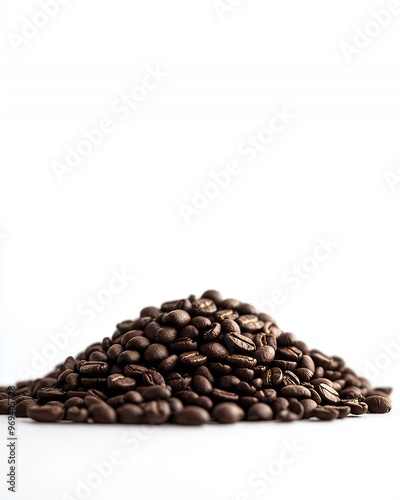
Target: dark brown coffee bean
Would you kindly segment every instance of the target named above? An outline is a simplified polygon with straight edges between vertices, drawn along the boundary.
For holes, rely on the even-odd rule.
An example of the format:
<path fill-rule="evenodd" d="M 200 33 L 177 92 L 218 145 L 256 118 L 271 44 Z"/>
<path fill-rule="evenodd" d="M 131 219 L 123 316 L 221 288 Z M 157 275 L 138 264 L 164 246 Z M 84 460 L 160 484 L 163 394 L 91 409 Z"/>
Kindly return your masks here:
<path fill-rule="evenodd" d="M 329 369 L 331 366 L 331 358 L 330 358 L 319 351 L 315 350 L 311 350 L 313 351 L 310 351 L 310 355 L 312 358 L 316 366 L 320 366 L 324 368 L 325 369 Z"/>
<path fill-rule="evenodd" d="M 225 320 L 229 319 L 233 321 L 237 319 L 239 317 L 239 313 L 235 310 L 231 309 L 224 309 L 217 311 L 215 314 L 215 319 L 221 323 Z"/>
<path fill-rule="evenodd" d="M 353 399 L 364 400 L 364 397 L 360 391 L 359 388 L 354 387 L 350 387 L 344 389 L 339 393 L 341 398 L 344 399 Z"/>
<path fill-rule="evenodd" d="M 290 397 L 302 399 L 300 398 L 311 398 L 311 394 L 309 390 L 305 387 L 300 385 L 287 385 L 280 390 L 280 394 L 285 397 Z"/>
<path fill-rule="evenodd" d="M 212 398 L 217 401 L 228 402 L 235 402 L 239 400 L 239 396 L 235 393 L 216 388 L 212 390 L 211 396 Z"/>
<path fill-rule="evenodd" d="M 173 354 L 164 359 L 159 365 L 159 369 L 161 372 L 168 373 L 175 369 L 176 366 L 179 359 L 177 355 Z"/>
<path fill-rule="evenodd" d="M 312 388 L 308 388 L 311 394 L 311 399 L 317 403 L 317 405 L 321 404 L 322 400 L 322 399 L 316 390 Z"/>
<path fill-rule="evenodd" d="M 129 364 L 124 367 L 123 372 L 125 375 L 130 377 L 135 378 L 141 377 L 144 373 L 148 372 L 148 368 L 145 367 L 140 365 L 133 364 Z"/>
<path fill-rule="evenodd" d="M 179 361 L 183 364 L 189 366 L 197 367 L 203 365 L 207 362 L 207 356 L 203 355 L 196 351 L 194 351 L 190 352 L 182 353 L 179 357 Z"/>
<path fill-rule="evenodd" d="M 174 392 L 179 392 L 177 391 L 185 390 L 189 388 L 192 380 L 192 378 L 188 375 L 183 376 L 178 373 L 173 372 L 173 373 L 168 376 L 167 378 L 167 382 L 168 384 Z"/>
<path fill-rule="evenodd" d="M 209 411 L 213 408 L 214 404 L 210 398 L 206 396 L 203 395 L 196 398 L 194 398 L 190 404 L 192 405 L 201 407 Z"/>
<path fill-rule="evenodd" d="M 194 389 L 199 395 L 203 395 L 211 393 L 213 389 L 213 386 L 208 379 L 201 375 L 195 375 L 192 380 L 192 384 Z"/>
<path fill-rule="evenodd" d="M 88 360 L 91 361 L 103 361 L 107 362 L 108 360 L 106 353 L 99 351 L 93 351 L 89 356 Z"/>
<path fill-rule="evenodd" d="M 161 326 L 161 324 L 155 321 L 154 321 L 152 322 L 151 322 L 147 325 L 146 326 L 144 330 L 144 336 L 150 340 L 152 342 L 154 342 L 155 337 L 156 333 L 159 329 Z"/>
<path fill-rule="evenodd" d="M 208 290 L 202 294 L 201 298 L 207 298 L 213 300 L 217 305 L 217 306 L 222 302 L 223 298 L 220 292 L 219 292 L 215 290 Z"/>
<path fill-rule="evenodd" d="M 286 346 L 282 347 L 278 347 L 277 351 L 277 355 L 284 360 L 286 360 L 298 362 L 301 358 L 303 354 L 301 350 L 296 347 L 292 346 Z"/>
<path fill-rule="evenodd" d="M 254 372 L 252 369 L 248 368 L 236 368 L 234 371 L 234 373 L 239 379 L 247 382 L 251 382 L 254 378 Z"/>
<path fill-rule="evenodd" d="M 371 413 L 388 413 L 392 408 L 392 406 L 390 401 L 387 397 L 376 395 L 366 397 L 365 402 L 368 406 L 368 411 Z"/>
<path fill-rule="evenodd" d="M 66 393 L 60 389 L 55 388 L 51 387 L 46 387 L 38 390 L 37 395 L 37 397 L 40 402 L 55 401 L 61 401 L 65 400 L 66 396 Z"/>
<path fill-rule="evenodd" d="M 253 394 L 259 401 L 265 403 L 269 404 L 273 403 L 276 399 L 277 398 L 277 394 L 275 390 L 273 389 L 263 389 L 265 390 L 257 391 Z"/>
<path fill-rule="evenodd" d="M 265 421 L 273 419 L 273 412 L 270 406 L 264 403 L 256 403 L 249 408 L 247 412 L 247 420 L 252 421 Z"/>
<path fill-rule="evenodd" d="M 277 367 L 284 371 L 291 371 L 297 368 L 297 363 L 293 361 L 283 360 L 279 360 L 275 359 L 271 364 L 273 367 Z"/>
<path fill-rule="evenodd" d="M 200 375 L 204 377 L 212 384 L 214 384 L 215 380 L 213 375 L 207 366 L 201 366 L 195 369 L 195 375 Z"/>
<path fill-rule="evenodd" d="M 285 398 L 281 397 L 277 397 L 272 403 L 272 408 L 275 414 L 279 414 L 280 412 L 289 408 L 289 401 Z"/>
<path fill-rule="evenodd" d="M 144 355 L 144 359 L 149 365 L 156 366 L 162 361 L 169 356 L 169 353 L 167 347 L 161 344 L 156 343 L 151 345 L 145 350 Z"/>
<path fill-rule="evenodd" d="M 136 336 L 138 337 L 134 337 L 127 342 L 125 346 L 126 349 L 141 351 L 145 350 L 151 344 L 150 340 L 146 337 L 142 336 Z"/>
<path fill-rule="evenodd" d="M 364 402 L 356 400 L 343 400 L 342 403 L 343 403 L 350 408 L 350 413 L 354 415 L 361 415 L 365 414 L 368 410 L 368 405 Z"/>
<path fill-rule="evenodd" d="M 94 378 L 98 377 L 102 377 L 107 374 L 108 374 L 109 370 L 109 366 L 107 362 L 87 361 L 80 361 L 77 366 L 78 373 L 85 377 Z"/>
<path fill-rule="evenodd" d="M 264 346 L 264 347 L 258 349 L 252 353 L 252 354 L 257 361 L 257 362 L 261 364 L 266 365 L 270 363 L 274 360 L 275 356 L 275 351 L 272 347 L 268 346 Z"/>
<path fill-rule="evenodd" d="M 190 323 L 191 317 L 189 313 L 184 310 L 176 309 L 168 313 L 163 316 L 162 321 L 163 325 L 171 326 L 178 328 L 182 328 Z"/>
<path fill-rule="evenodd" d="M 313 386 L 317 386 L 317 385 L 322 383 L 331 387 L 333 387 L 333 382 L 330 380 L 324 377 L 320 377 L 318 378 L 314 378 L 310 380 L 310 382 Z"/>
<path fill-rule="evenodd" d="M 157 371 L 153 369 L 149 369 L 147 372 L 142 374 L 142 383 L 144 386 L 155 385 L 161 385 L 165 386 L 166 385 L 164 377 Z"/>
<path fill-rule="evenodd" d="M 186 337 L 181 337 L 176 340 L 170 347 L 173 352 L 178 354 L 191 351 L 197 351 L 198 349 L 198 343 L 194 340 L 190 338 Z"/>
<path fill-rule="evenodd" d="M 200 348 L 200 352 L 206 356 L 211 362 L 216 361 L 223 361 L 229 356 L 229 352 L 227 348 L 223 345 L 219 343 L 215 342 L 210 342 L 205 344 Z"/>
<path fill-rule="evenodd" d="M 116 360 L 118 357 L 123 351 L 124 350 L 122 345 L 118 344 L 113 344 L 115 345 L 110 346 L 108 350 L 107 351 L 107 357 L 111 360 Z"/>
<path fill-rule="evenodd" d="M 28 415 L 28 408 L 33 405 L 37 405 L 37 403 L 32 398 L 28 398 L 18 402 L 15 407 L 15 416 L 18 417 L 27 417 Z M 3 413 L 7 413 L 7 408 L 6 411 Z M 1 411 L 0 411 L 1 414 L 3 412 Z"/>
<path fill-rule="evenodd" d="M 184 407 L 182 402 L 180 399 L 173 397 L 167 400 L 171 410 L 171 415 L 174 415 L 180 412 Z M 196 398 L 199 399 L 201 398 Z"/>
<path fill-rule="evenodd" d="M 298 377 L 301 382 L 308 382 L 311 380 L 313 376 L 313 372 L 310 370 L 306 368 L 297 368 L 299 369 L 295 369 L 293 373 Z"/>
<path fill-rule="evenodd" d="M 126 424 L 139 424 L 142 422 L 144 413 L 142 408 L 136 404 L 127 403 L 117 408 L 117 412 L 118 422 Z"/>
<path fill-rule="evenodd" d="M 180 425 L 201 425 L 207 423 L 210 419 L 210 415 L 206 409 L 196 406 L 187 406 L 174 416 L 173 422 Z"/>
<path fill-rule="evenodd" d="M 78 423 L 83 423 L 87 422 L 89 415 L 89 411 L 85 408 L 81 408 L 76 406 L 72 406 L 67 409 L 66 414 L 66 418 L 71 421 Z"/>
<path fill-rule="evenodd" d="M 65 408 L 68 408 L 72 406 L 80 407 L 84 407 L 84 399 L 80 397 L 74 397 L 67 399 L 64 404 Z"/>
<path fill-rule="evenodd" d="M 240 316 L 236 321 L 242 329 L 251 333 L 256 333 L 261 331 L 264 325 L 264 322 L 259 320 L 258 316 L 254 314 L 248 314 Z"/>
<path fill-rule="evenodd" d="M 132 390 L 136 387 L 136 381 L 132 378 L 119 374 L 113 374 L 108 377 L 107 382 L 107 386 L 112 390 L 116 392 L 126 392 Z"/>
<path fill-rule="evenodd" d="M 31 418 L 39 422 L 54 422 L 61 419 L 64 414 L 64 409 L 58 406 L 46 405 L 42 406 L 34 405 L 30 405 L 27 410 L 27 415 Z"/>
<path fill-rule="evenodd" d="M 175 396 L 181 400 L 185 406 L 193 404 L 194 399 L 198 399 L 199 395 L 195 392 L 191 390 L 183 390 L 178 392 L 177 393 L 176 391 Z"/>
<path fill-rule="evenodd" d="M 117 361 L 118 364 L 121 365 L 135 364 L 139 362 L 141 358 L 141 354 L 137 351 L 133 350 L 126 350 L 128 351 L 124 351 L 118 356 Z"/>
<path fill-rule="evenodd" d="M 205 316 L 210 316 L 217 312 L 217 307 L 215 303 L 212 299 L 206 298 L 201 298 L 192 302 L 192 306 L 194 314 Z"/>
<path fill-rule="evenodd" d="M 242 408 L 238 405 L 234 403 L 230 402 L 225 402 L 217 404 L 212 411 L 212 415 L 213 419 L 222 423 L 232 423 L 237 422 L 244 419 L 245 413 Z"/>
<path fill-rule="evenodd" d="M 95 423 L 115 423 L 117 420 L 117 416 L 116 412 L 112 407 L 102 401 L 101 403 L 95 404 L 90 405 L 89 409 L 89 413 L 91 417 Z"/>
<path fill-rule="evenodd" d="M 186 337 L 187 338 L 194 339 L 198 337 L 199 335 L 199 331 L 195 326 L 191 325 L 187 325 L 179 331 L 178 338 Z"/>
<path fill-rule="evenodd" d="M 226 333 L 224 339 L 225 343 L 229 350 L 232 352 L 244 353 L 245 354 L 256 350 L 256 347 L 253 341 L 241 334 L 237 333 Z"/>
<path fill-rule="evenodd" d="M 127 391 L 123 396 L 124 402 L 127 403 L 140 404 L 142 401 L 143 403 L 143 398 L 141 394 L 139 392 L 135 391 Z"/>
<path fill-rule="evenodd" d="M 225 361 L 230 365 L 234 367 L 235 368 L 253 368 L 257 365 L 257 360 L 249 356 L 237 354 L 233 354 L 226 357 Z"/>
<path fill-rule="evenodd" d="M 247 410 L 252 406 L 255 404 L 259 403 L 259 401 L 256 397 L 252 396 L 240 396 L 238 404 L 246 410 Z"/>
<path fill-rule="evenodd" d="M 348 406 L 338 406 L 328 405 L 324 405 L 324 408 L 330 408 L 336 410 L 339 414 L 338 419 L 344 418 L 350 414 L 350 407 Z"/>
<path fill-rule="evenodd" d="M 161 400 L 157 400 L 155 401 L 150 401 L 142 404 L 142 408 L 144 413 L 143 418 L 143 423 L 154 425 L 158 425 L 166 422 L 170 419 L 171 413 L 171 409 L 167 401 Z"/>
<path fill-rule="evenodd" d="M 314 409 L 313 413 L 313 417 L 314 416 L 321 420 L 334 420 L 338 418 L 339 418 L 339 412 L 338 410 L 331 406 L 318 406 Z"/>
<path fill-rule="evenodd" d="M 282 332 L 277 339 L 277 342 L 280 347 L 289 346 L 294 345 L 297 341 L 297 336 L 290 332 Z"/>
<path fill-rule="evenodd" d="M 221 328 L 223 333 L 241 333 L 241 330 L 238 324 L 232 319 L 224 319 L 221 324 Z"/>
<path fill-rule="evenodd" d="M 293 412 L 287 409 L 285 409 L 278 413 L 276 416 L 277 419 L 283 422 L 290 422 L 298 420 L 301 418 L 299 414 Z"/>
<path fill-rule="evenodd" d="M 212 373 L 217 376 L 220 376 L 228 374 L 232 372 L 232 367 L 228 365 L 220 363 L 208 363 L 208 366 Z"/>
<path fill-rule="evenodd" d="M 204 316 L 197 316 L 193 318 L 192 319 L 190 324 L 197 328 L 198 331 L 202 331 L 208 327 L 212 324 L 211 320 L 208 317 Z"/>
<path fill-rule="evenodd" d="M 142 394 L 143 398 L 145 401 L 149 401 L 159 399 L 167 399 L 172 396 L 171 395 L 171 391 L 166 386 L 156 385 L 151 385 L 153 386 L 148 386 Z"/>
<path fill-rule="evenodd" d="M 304 413 L 303 418 L 310 418 L 313 414 L 314 409 L 317 407 L 317 403 L 312 399 L 302 399 L 301 401 L 301 405 L 302 403 L 304 409 Z"/>
<path fill-rule="evenodd" d="M 324 402 L 332 404 L 336 404 L 340 402 L 340 397 L 338 393 L 333 388 L 326 384 L 322 383 L 315 385 L 315 389 L 322 399 Z"/>
<path fill-rule="evenodd" d="M 222 329 L 220 324 L 216 322 L 215 322 L 210 325 L 210 326 L 205 328 L 203 332 L 203 341 L 208 342 L 212 342 L 218 339 L 221 334 Z"/>
<path fill-rule="evenodd" d="M 306 368 L 313 372 L 314 374 L 315 370 L 315 364 L 310 355 L 303 355 L 299 362 L 299 368 Z"/>
<path fill-rule="evenodd" d="M 116 396 L 115 396 L 108 399 L 107 402 L 111 407 L 116 408 L 125 404 L 125 400 L 123 395 L 121 394 Z"/>

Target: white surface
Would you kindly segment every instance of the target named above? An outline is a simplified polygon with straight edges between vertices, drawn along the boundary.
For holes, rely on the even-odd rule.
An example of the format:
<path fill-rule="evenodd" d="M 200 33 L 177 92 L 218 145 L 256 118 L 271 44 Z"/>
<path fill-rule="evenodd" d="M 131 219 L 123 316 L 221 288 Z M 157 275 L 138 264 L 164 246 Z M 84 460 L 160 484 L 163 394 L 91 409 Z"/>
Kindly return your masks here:
<path fill-rule="evenodd" d="M 329 6 L 318 1 L 284 2 L 244 1 L 220 20 L 211 0 L 154 2 L 89 0 L 68 3 L 17 53 L 7 37 L 10 32 L 21 33 L 22 17 L 32 19 L 41 8 L 33 0 L 2 1 L 0 124 L 2 151 L 0 240 L 2 291 L 0 384 L 20 380 L 29 368 L 35 377 L 94 341 L 112 333 L 116 322 L 136 315 L 141 307 L 217 287 L 227 295 L 262 305 L 274 296 L 282 299 L 272 312 L 281 326 L 328 353 L 342 355 L 360 374 L 373 365 L 374 384 L 398 386 L 400 346 L 398 300 L 400 240 L 398 234 L 400 183 L 390 190 L 384 173 L 398 171 L 400 110 L 399 14 L 348 63 L 339 46 L 351 42 L 357 27 L 363 28 L 389 2 L 339 1 Z M 159 428 L 92 497 L 105 498 L 120 488 L 144 499 L 143 481 L 148 476 L 157 497 L 165 487 L 169 498 L 184 498 L 173 477 L 182 466 L 183 481 L 191 484 L 191 498 L 236 498 L 252 469 L 271 459 L 283 440 L 298 434 L 309 450 L 270 488 L 288 490 L 299 484 L 310 487 L 333 473 L 335 483 L 324 494 L 353 496 L 360 492 L 394 498 L 398 483 L 392 459 L 386 454 L 394 444 L 396 413 L 389 416 L 328 424 L 268 425 L 197 429 Z M 20 422 L 19 498 L 61 498 L 63 493 L 73 494 L 76 479 L 90 472 L 90 461 L 104 458 L 118 441 L 121 428 L 38 426 Z M 107 117 L 112 119 L 116 129 L 60 184 L 51 164 L 64 159 L 67 146 L 76 147 L 84 129 L 91 130 Z M 210 204 L 186 225 L 178 205 L 192 201 L 194 189 L 203 189 L 212 173 L 225 169 L 229 161 L 237 161 L 241 170 Z M 240 144 L 266 126 L 284 106 L 297 117 L 251 162 L 238 149 Z M 150 66 L 169 74 L 125 120 L 110 108 L 121 94 L 142 83 Z M 292 290 L 292 267 L 313 256 L 320 238 L 329 238 L 339 246 Z M 101 311 L 88 314 L 86 298 L 106 293 L 114 273 L 126 269 L 131 278 Z M 199 482 L 191 464 L 200 471 L 209 470 L 210 479 Z M 43 485 L 28 497 L 28 486 L 40 476 Z M 74 322 L 77 335 L 59 334 Z M 44 353 L 50 354 L 34 372 L 33 366 Z M 339 449 L 346 442 L 346 456 L 339 463 Z M 170 458 L 162 465 L 167 443 L 171 445 Z M 55 334 L 65 345 L 54 348 Z M 251 463 L 241 465 L 247 452 Z M 225 471 L 218 483 L 217 470 Z M 391 342 L 391 355 L 384 351 Z"/>

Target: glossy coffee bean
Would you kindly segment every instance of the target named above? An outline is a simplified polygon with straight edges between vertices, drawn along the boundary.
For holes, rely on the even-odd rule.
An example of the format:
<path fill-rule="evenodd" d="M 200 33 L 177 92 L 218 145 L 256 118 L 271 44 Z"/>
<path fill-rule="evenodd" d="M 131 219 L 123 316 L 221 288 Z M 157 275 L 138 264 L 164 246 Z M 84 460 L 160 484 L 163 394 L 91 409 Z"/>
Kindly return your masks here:
<path fill-rule="evenodd" d="M 244 419 L 245 413 L 242 408 L 238 405 L 234 403 L 230 402 L 225 402 L 217 404 L 212 411 L 212 415 L 213 419 L 221 423 L 232 423 L 237 422 Z"/>
<path fill-rule="evenodd" d="M 249 408 L 247 412 L 247 420 L 252 421 L 258 421 L 262 420 L 264 421 L 273 419 L 273 412 L 270 406 L 264 403 L 256 403 Z"/>
<path fill-rule="evenodd" d="M 210 419 L 210 415 L 206 409 L 196 406 L 186 406 L 178 413 L 173 417 L 173 422 L 177 424 L 184 425 L 201 425 L 207 423 Z"/>

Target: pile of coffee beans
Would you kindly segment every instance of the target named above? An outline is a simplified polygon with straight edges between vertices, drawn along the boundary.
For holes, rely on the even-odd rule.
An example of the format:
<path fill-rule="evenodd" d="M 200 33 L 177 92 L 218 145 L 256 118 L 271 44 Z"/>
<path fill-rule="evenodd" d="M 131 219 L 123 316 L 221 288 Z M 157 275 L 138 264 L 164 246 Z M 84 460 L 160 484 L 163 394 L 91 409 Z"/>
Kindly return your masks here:
<path fill-rule="evenodd" d="M 366 378 L 357 376 L 340 357 L 327 355 L 316 349 L 310 349 L 292 333 L 282 331 L 267 313 L 258 313 L 253 306 L 235 299 L 223 299 L 219 292 L 209 289 L 199 299 L 192 295 L 186 299 L 166 302 L 159 308 L 151 306 L 143 308 L 138 319 L 124 321 L 118 324 L 113 335 L 89 346 L 76 357 L 69 357 L 44 378 L 17 384 L 15 413 L 17 417 L 30 417 L 39 422 L 52 422 L 63 420 L 79 422 L 142 424 L 160 424 L 169 422 L 177 424 L 197 425 L 209 422 L 232 423 L 244 420 L 252 421 L 277 420 L 286 422 L 312 418 L 323 420 L 341 419 L 349 415 L 362 415 L 366 413 L 386 413 L 391 410 L 390 387 L 373 388 Z M 7 413 L 8 402 L 6 387 L 0 387 L 0 413 Z"/>

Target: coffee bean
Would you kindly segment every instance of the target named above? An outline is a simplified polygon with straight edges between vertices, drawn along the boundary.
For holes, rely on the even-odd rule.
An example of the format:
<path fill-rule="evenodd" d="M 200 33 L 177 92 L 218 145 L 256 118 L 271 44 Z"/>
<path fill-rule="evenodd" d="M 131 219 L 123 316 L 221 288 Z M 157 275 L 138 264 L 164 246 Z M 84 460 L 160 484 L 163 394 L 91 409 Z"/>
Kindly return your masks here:
<path fill-rule="evenodd" d="M 62 401 L 64 400 L 66 396 L 65 392 L 60 389 L 49 387 L 44 387 L 46 388 L 41 388 L 37 393 L 37 397 L 40 402 L 45 402 L 53 400 Z"/>
<path fill-rule="evenodd" d="M 289 346 L 294 345 L 297 341 L 297 336 L 290 332 L 282 332 L 279 336 L 277 340 L 279 346 Z"/>
<path fill-rule="evenodd" d="M 29 398 L 18 402 L 15 407 L 15 416 L 18 417 L 27 417 L 28 415 L 28 408 L 33 405 L 37 405 L 37 404 L 34 399 L 30 398 Z M 7 413 L 7 410 L 5 409 L 4 413 Z M 7 402 L 8 404 L 8 400 L 6 400 Z M 1 410 L 0 413 L 2 413 Z"/>
<path fill-rule="evenodd" d="M 239 396 L 236 393 L 216 388 L 211 393 L 212 398 L 216 400 L 216 401 L 229 402 L 235 402 L 239 400 Z"/>
<path fill-rule="evenodd" d="M 212 299 L 206 298 L 202 298 L 194 301 L 192 303 L 193 312 L 196 314 L 206 316 L 210 316 L 217 312 L 217 307 L 215 303 Z"/>
<path fill-rule="evenodd" d="M 237 354 L 233 354 L 226 357 L 225 361 L 230 365 L 236 368 L 253 368 L 257 365 L 257 360 L 251 357 L 244 355 Z"/>
<path fill-rule="evenodd" d="M 340 397 L 336 390 L 328 385 L 323 383 L 322 383 L 315 385 L 315 389 L 322 399 L 324 401 L 328 403 L 339 403 L 340 401 Z"/>
<path fill-rule="evenodd" d="M 253 352 L 253 355 L 259 364 L 263 364 L 266 365 L 270 363 L 274 360 L 275 356 L 275 350 L 270 346 L 265 346 L 260 348 Z"/>
<path fill-rule="evenodd" d="M 102 377 L 109 372 L 109 366 L 107 362 L 87 361 L 80 361 L 77 366 L 78 373 L 85 377 Z"/>
<path fill-rule="evenodd" d="M 317 403 L 312 399 L 302 399 L 301 401 L 301 405 L 302 403 L 304 409 L 304 413 L 303 417 L 306 418 L 310 418 L 313 414 L 314 409 L 317 407 Z"/>
<path fill-rule="evenodd" d="M 246 314 L 248 315 L 243 315 L 238 318 L 237 322 L 242 329 L 249 332 L 254 333 L 261 331 L 264 325 L 264 322 L 259 320 L 258 316 L 254 314 Z"/>
<path fill-rule="evenodd" d="M 192 351 L 192 352 L 183 353 L 179 356 L 179 360 L 182 364 L 195 367 L 203 365 L 207 362 L 207 356 L 203 355 L 196 351 Z"/>
<path fill-rule="evenodd" d="M 164 325 L 170 326 L 178 328 L 182 328 L 190 323 L 191 319 L 190 315 L 187 311 L 183 310 L 176 309 L 168 313 L 163 316 L 162 321 Z"/>
<path fill-rule="evenodd" d="M 211 361 L 223 361 L 229 356 L 229 352 L 225 346 L 219 343 L 215 342 L 210 342 L 205 344 L 200 348 L 200 352 L 206 356 Z"/>
<path fill-rule="evenodd" d="M 187 406 L 174 416 L 173 421 L 174 423 L 182 425 L 201 425 L 207 423 L 210 419 L 210 415 L 206 409 L 196 406 Z"/>
<path fill-rule="evenodd" d="M 276 399 L 277 398 L 277 394 L 275 390 L 273 389 L 263 389 L 265 390 L 257 391 L 253 394 L 259 401 L 265 403 L 269 404 L 273 403 Z"/>
<path fill-rule="evenodd" d="M 212 373 L 217 376 L 221 376 L 232 372 L 232 367 L 228 365 L 220 363 L 208 363 L 208 366 Z"/>
<path fill-rule="evenodd" d="M 157 425 L 167 422 L 170 418 L 171 414 L 171 410 L 169 405 L 167 401 L 162 400 L 150 401 L 142 404 L 143 414 L 143 423 Z"/>
<path fill-rule="evenodd" d="M 193 387 L 197 393 L 203 395 L 211 393 L 213 389 L 213 386 L 208 379 L 201 375 L 195 375 L 192 380 Z"/>
<path fill-rule="evenodd" d="M 178 355 L 173 354 L 164 359 L 159 365 L 159 370 L 162 372 L 168 373 L 175 369 L 176 366 L 179 359 Z"/>
<path fill-rule="evenodd" d="M 114 391 L 119 392 L 124 392 L 132 390 L 136 387 L 136 381 L 132 378 L 119 374 L 115 374 L 109 376 L 107 380 L 107 386 Z"/>
<path fill-rule="evenodd" d="M 223 321 L 228 319 L 232 320 L 232 321 L 237 319 L 239 317 L 239 313 L 236 311 L 232 309 L 222 309 L 215 313 L 215 318 L 217 321 L 222 323 Z"/>
<path fill-rule="evenodd" d="M 90 405 L 89 409 L 89 413 L 91 417 L 95 423 L 113 423 L 117 421 L 117 416 L 116 412 L 112 407 L 102 401 L 101 403 L 94 404 Z"/>
<path fill-rule="evenodd" d="M 368 405 L 364 402 L 363 402 L 356 400 L 345 400 L 345 404 L 350 408 L 350 413 L 354 415 L 362 415 L 368 412 Z"/>
<path fill-rule="evenodd" d="M 217 404 L 213 409 L 212 412 L 212 418 L 222 423 L 232 423 L 237 422 L 244 419 L 245 413 L 241 407 L 234 403 L 230 402 L 225 402 Z"/>
<path fill-rule="evenodd" d="M 224 338 L 226 344 L 229 350 L 232 352 L 244 353 L 245 354 L 256 350 L 255 344 L 248 338 L 241 334 L 235 333 L 227 333 Z"/>
<path fill-rule="evenodd" d="M 284 396 L 284 397 L 303 398 L 311 398 L 311 394 L 309 390 L 305 387 L 300 385 L 287 385 L 281 389 L 280 394 Z"/>
<path fill-rule="evenodd" d="M 313 417 L 314 416 L 321 420 L 334 420 L 338 418 L 339 418 L 339 411 L 337 411 L 334 407 L 330 406 L 318 406 L 314 409 L 313 413 Z"/>
<path fill-rule="evenodd" d="M 66 414 L 67 419 L 77 423 L 82 423 L 87 422 L 89 415 L 89 411 L 85 408 L 80 408 L 76 406 L 72 406 L 67 409 Z"/>
<path fill-rule="evenodd" d="M 202 331 L 208 327 L 211 326 L 212 322 L 211 321 L 208 317 L 204 316 L 197 316 L 193 318 L 192 319 L 190 324 L 194 326 L 198 331 Z"/>
<path fill-rule="evenodd" d="M 238 324 L 234 320 L 230 319 L 226 319 L 222 321 L 221 325 L 221 329 L 223 333 L 241 333 L 241 330 Z"/>
<path fill-rule="evenodd" d="M 256 403 L 249 408 L 247 412 L 247 420 L 251 421 L 268 420 L 272 420 L 273 418 L 273 412 L 270 406 L 264 403 Z"/>
<path fill-rule="evenodd" d="M 233 375 L 225 375 L 220 378 L 219 382 L 219 386 L 220 388 L 225 390 L 229 390 L 237 386 L 241 381 L 241 379 Z"/>
<path fill-rule="evenodd" d="M 209 397 L 203 395 L 196 398 L 194 398 L 190 404 L 192 405 L 199 406 L 209 411 L 213 408 L 214 405 L 212 401 Z"/>
<path fill-rule="evenodd" d="M 170 348 L 173 352 L 178 354 L 191 351 L 197 351 L 198 349 L 198 343 L 194 340 L 190 338 L 186 337 L 180 337 L 174 342 L 173 343 Z"/>
<path fill-rule="evenodd" d="M 199 331 L 195 326 L 191 325 L 187 325 L 179 331 L 178 338 L 186 337 L 187 338 L 194 339 L 198 337 L 199 335 Z"/>
<path fill-rule="evenodd" d="M 277 350 L 277 355 L 284 360 L 294 361 L 297 362 L 301 359 L 302 355 L 303 354 L 301 350 L 296 347 L 292 346 L 286 346 L 284 347 L 279 347 Z"/>
<path fill-rule="evenodd" d="M 167 387 L 159 385 L 151 385 L 153 386 L 149 386 L 143 391 L 142 395 L 144 400 L 147 401 L 158 399 L 167 399 L 171 396 L 171 392 Z"/>
<path fill-rule="evenodd" d="M 128 351 L 123 351 L 118 357 L 116 362 L 120 365 L 135 364 L 139 362 L 141 358 L 141 354 L 137 351 L 133 350 L 126 350 Z"/>
<path fill-rule="evenodd" d="M 34 405 L 30 405 L 27 410 L 27 415 L 31 418 L 39 422 L 54 422 L 61 419 L 64 414 L 64 409 L 58 406 L 54 406 L 46 405 L 42 406 Z"/>
<path fill-rule="evenodd" d="M 392 406 L 390 401 L 387 397 L 376 395 L 366 397 L 365 402 L 368 406 L 368 411 L 371 413 L 388 413 L 392 408 Z"/>
<path fill-rule="evenodd" d="M 239 379 L 247 382 L 251 382 L 253 380 L 254 376 L 254 372 L 252 369 L 248 368 L 236 368 L 234 371 L 234 373 Z"/>
<path fill-rule="evenodd" d="M 155 366 L 159 364 L 162 361 L 169 356 L 169 353 L 167 347 L 161 344 L 156 343 L 151 345 L 145 350 L 144 355 L 144 360 L 149 364 Z"/>
<path fill-rule="evenodd" d="M 141 351 L 145 350 L 151 344 L 150 340 L 146 337 L 142 336 L 136 336 L 138 337 L 134 337 L 128 341 L 125 347 L 126 349 L 130 349 L 134 350 Z"/>
<path fill-rule="evenodd" d="M 216 383 L 213 375 L 208 367 L 204 366 L 201 366 L 195 369 L 195 375 L 200 375 L 204 377 L 212 384 Z"/>
<path fill-rule="evenodd" d="M 219 323 L 214 322 L 209 326 L 204 329 L 203 334 L 203 341 L 208 342 L 212 342 L 218 339 L 222 331 L 221 326 Z"/>

